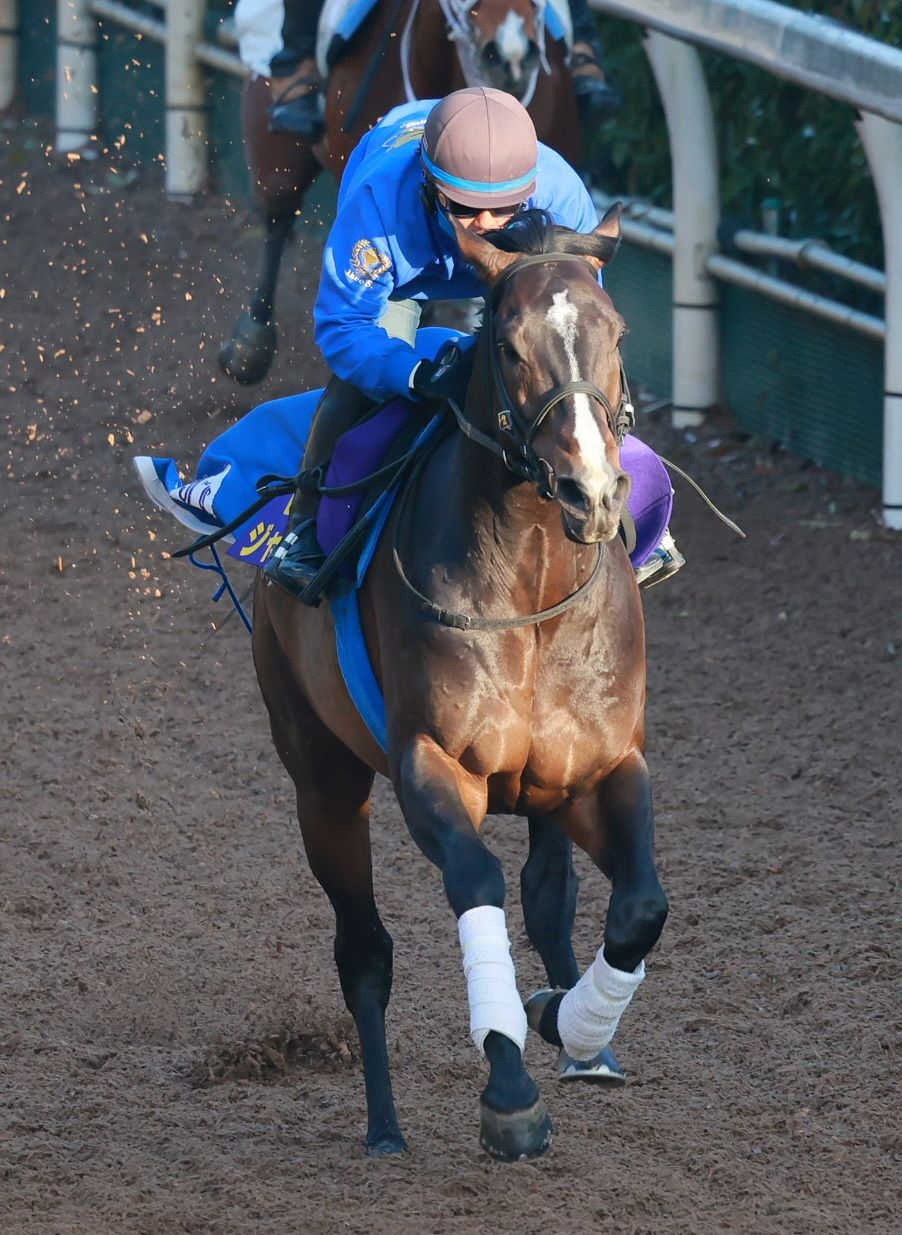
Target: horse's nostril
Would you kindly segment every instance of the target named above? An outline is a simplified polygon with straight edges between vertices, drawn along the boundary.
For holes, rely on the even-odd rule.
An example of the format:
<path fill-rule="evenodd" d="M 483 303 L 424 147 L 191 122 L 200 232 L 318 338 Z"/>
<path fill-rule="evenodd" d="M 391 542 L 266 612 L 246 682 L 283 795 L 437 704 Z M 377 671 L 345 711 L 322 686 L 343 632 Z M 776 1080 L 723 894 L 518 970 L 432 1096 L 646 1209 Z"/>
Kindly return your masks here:
<path fill-rule="evenodd" d="M 589 500 L 587 494 L 580 484 L 571 479 L 558 478 L 557 492 L 559 500 L 565 506 L 583 513 L 589 510 Z"/>
<path fill-rule="evenodd" d="M 612 511 L 616 505 L 624 503 L 628 496 L 631 484 L 630 477 L 625 473 L 621 472 L 617 476 L 613 485 L 604 496 L 603 504 L 607 510 Z"/>

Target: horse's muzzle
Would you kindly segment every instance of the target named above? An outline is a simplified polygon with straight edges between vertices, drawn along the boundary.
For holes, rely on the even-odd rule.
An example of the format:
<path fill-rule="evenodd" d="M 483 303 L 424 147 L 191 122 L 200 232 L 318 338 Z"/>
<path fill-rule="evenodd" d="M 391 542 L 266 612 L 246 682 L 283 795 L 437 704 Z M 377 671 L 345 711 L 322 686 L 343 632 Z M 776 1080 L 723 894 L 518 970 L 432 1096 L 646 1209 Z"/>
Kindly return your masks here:
<path fill-rule="evenodd" d="M 563 525 L 568 538 L 578 543 L 588 544 L 610 541 L 617 535 L 621 517 L 630 489 L 630 478 L 627 473 L 618 471 L 612 474 L 610 481 L 600 492 L 590 493 L 583 484 L 571 477 L 557 477 L 555 496 L 562 509 Z"/>

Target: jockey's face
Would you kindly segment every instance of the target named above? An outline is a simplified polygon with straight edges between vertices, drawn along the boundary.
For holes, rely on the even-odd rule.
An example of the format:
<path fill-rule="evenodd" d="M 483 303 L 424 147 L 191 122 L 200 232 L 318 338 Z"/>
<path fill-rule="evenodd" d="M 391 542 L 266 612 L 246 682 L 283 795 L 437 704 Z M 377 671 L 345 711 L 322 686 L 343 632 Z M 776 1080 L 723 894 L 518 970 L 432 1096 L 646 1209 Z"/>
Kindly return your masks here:
<path fill-rule="evenodd" d="M 500 209 L 480 209 L 461 205 L 450 200 L 444 194 L 438 193 L 438 204 L 447 213 L 453 215 L 458 224 L 467 230 L 472 230 L 478 234 L 482 234 L 505 227 L 519 212 L 521 208 L 520 204 Z"/>

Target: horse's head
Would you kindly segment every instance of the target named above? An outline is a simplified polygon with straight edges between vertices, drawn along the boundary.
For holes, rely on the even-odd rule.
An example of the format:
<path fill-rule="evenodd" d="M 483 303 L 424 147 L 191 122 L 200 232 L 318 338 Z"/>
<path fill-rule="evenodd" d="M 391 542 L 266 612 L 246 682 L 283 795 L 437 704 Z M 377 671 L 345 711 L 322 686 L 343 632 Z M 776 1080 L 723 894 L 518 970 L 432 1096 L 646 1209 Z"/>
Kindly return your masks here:
<path fill-rule="evenodd" d="M 619 349 L 626 325 L 597 279 L 597 273 L 614 255 L 620 236 L 620 205 L 613 207 L 593 233 L 585 235 L 554 226 L 543 212 L 527 212 L 517 224 L 488 238 L 454 225 L 462 254 L 489 287 L 483 352 L 491 377 L 493 429 L 508 465 L 535 480 L 544 496 L 556 499 L 562 508 L 566 534 L 582 544 L 614 539 L 631 483 L 620 465 L 620 441 L 628 398 Z"/>
<path fill-rule="evenodd" d="M 469 0 L 446 0 L 450 7 L 466 13 L 467 38 L 459 40 L 462 63 L 465 56 L 469 57 L 469 65 L 464 65 L 466 76 L 481 84 L 504 90 L 522 101 L 532 92 L 543 57 L 542 26 L 545 0 Z"/>

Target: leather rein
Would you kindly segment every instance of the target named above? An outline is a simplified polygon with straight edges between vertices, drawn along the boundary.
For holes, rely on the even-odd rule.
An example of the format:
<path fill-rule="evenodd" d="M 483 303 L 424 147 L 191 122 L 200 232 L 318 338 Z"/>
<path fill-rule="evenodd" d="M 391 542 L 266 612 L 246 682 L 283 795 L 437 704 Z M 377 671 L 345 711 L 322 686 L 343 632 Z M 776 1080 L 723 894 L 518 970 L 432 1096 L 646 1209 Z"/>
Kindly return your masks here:
<path fill-rule="evenodd" d="M 599 402 L 604 409 L 609 426 L 620 444 L 636 420 L 621 359 L 621 400 L 616 411 L 604 393 L 593 383 L 576 380 L 552 388 L 533 419 L 528 421 L 516 407 L 509 394 L 499 362 L 495 325 L 495 313 L 501 289 L 516 273 L 530 266 L 568 261 L 585 262 L 578 254 L 552 253 L 523 256 L 507 267 L 493 287 L 486 314 L 489 360 L 495 395 L 500 405 L 495 417 L 498 430 L 509 442 L 505 445 L 476 427 L 453 399 L 448 401 L 459 429 L 472 441 L 495 454 L 512 474 L 536 484 L 540 497 L 550 500 L 557 498 L 557 479 L 550 463 L 535 452 L 533 442 L 544 421 L 555 407 L 572 395 L 585 394 Z M 532 614 L 490 618 L 448 610 L 437 604 L 417 589 L 406 574 L 399 554 L 399 537 L 409 499 L 428 454 L 419 459 L 403 491 L 394 530 L 392 553 L 395 568 L 403 584 L 429 616 L 441 624 L 455 629 L 492 631 L 539 624 L 566 612 L 590 590 L 597 580 L 603 558 L 603 545 L 599 543 L 596 560 L 590 575 L 577 589 L 555 605 Z"/>

